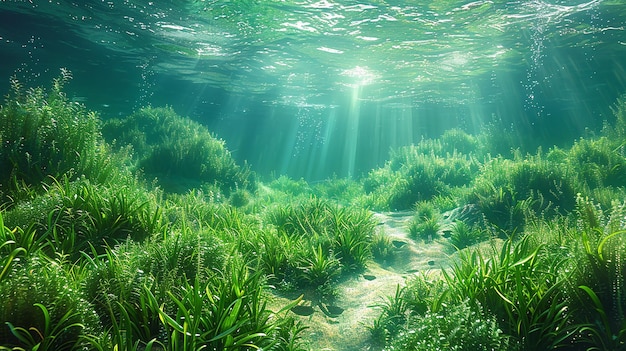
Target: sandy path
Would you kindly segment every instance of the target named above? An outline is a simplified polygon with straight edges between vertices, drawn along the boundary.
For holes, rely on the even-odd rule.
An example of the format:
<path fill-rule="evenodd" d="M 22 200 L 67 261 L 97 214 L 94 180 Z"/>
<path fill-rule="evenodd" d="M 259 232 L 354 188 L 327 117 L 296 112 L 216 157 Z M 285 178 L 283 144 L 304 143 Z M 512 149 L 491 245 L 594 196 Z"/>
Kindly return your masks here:
<path fill-rule="evenodd" d="M 378 222 L 377 230 L 381 230 L 400 246 L 396 251 L 396 259 L 392 262 L 381 265 L 373 261 L 368 264 L 368 269 L 364 274 L 341 283 L 339 287 L 340 294 L 335 304 L 344 309 L 343 313 L 334 318 L 328 317 L 318 307 L 314 307 L 314 313 L 309 316 L 295 316 L 305 322 L 310 327 L 303 334 L 304 340 L 311 350 L 354 351 L 368 350 L 370 333 L 367 328 L 380 313 L 379 309 L 374 306 L 382 302 L 383 297 L 393 295 L 398 285 L 403 285 L 406 279 L 417 272 L 438 269 L 447 264 L 448 258 L 444 251 L 444 246 L 437 242 L 426 244 L 420 241 L 414 241 L 408 237 L 408 225 L 413 213 L 409 212 L 398 213 L 374 214 L 375 218 Z M 375 276 L 373 280 L 364 279 L 364 275 Z"/>

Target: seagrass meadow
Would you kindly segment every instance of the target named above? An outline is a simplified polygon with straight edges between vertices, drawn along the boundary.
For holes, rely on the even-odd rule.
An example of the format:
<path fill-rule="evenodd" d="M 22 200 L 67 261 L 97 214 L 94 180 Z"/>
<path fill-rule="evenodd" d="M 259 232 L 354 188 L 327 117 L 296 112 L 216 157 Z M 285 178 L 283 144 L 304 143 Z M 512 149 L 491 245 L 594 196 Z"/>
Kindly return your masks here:
<path fill-rule="evenodd" d="M 0 351 L 248 351 L 449 351 L 626 350 L 626 49 L 626 5 L 616 0 L 432 1 L 146 1 L 70 2 L 0 1 L 0 149 Z"/>
<path fill-rule="evenodd" d="M 626 348 L 624 261 L 626 225 L 624 132 L 626 124 L 626 98 L 614 104 L 615 125 L 606 125 L 598 137 L 577 139 L 569 146 L 523 154 L 516 149 L 507 154 L 491 154 L 484 143 L 490 135 L 471 135 L 457 129 L 392 152 L 388 162 L 358 180 L 334 178 L 314 184 L 282 176 L 262 182 L 247 166 L 235 163 L 225 144 L 200 125 L 176 114 L 171 108 L 144 108 L 126 119 L 102 121 L 97 114 L 69 100 L 62 90 L 72 77 L 65 69 L 49 88 L 27 88 L 15 79 L 0 112 L 2 179 L 0 310 L 3 350 L 146 350 L 242 350 L 246 349 L 313 350 L 316 343 L 306 336 L 315 321 L 302 317 L 316 312 L 331 320 L 343 313 L 341 287 L 377 277 L 367 274 L 369 267 L 403 260 L 402 241 L 394 240 L 378 227 L 373 212 L 404 211 L 409 217 L 405 227 L 407 238 L 422 246 L 439 245 L 449 254 L 449 265 L 408 273 L 392 294 L 370 302 L 379 315 L 367 321 L 367 348 L 385 350 L 543 350 L 561 348 L 581 350 L 618 350 Z M 468 146 L 462 152 L 455 149 L 461 139 Z"/>

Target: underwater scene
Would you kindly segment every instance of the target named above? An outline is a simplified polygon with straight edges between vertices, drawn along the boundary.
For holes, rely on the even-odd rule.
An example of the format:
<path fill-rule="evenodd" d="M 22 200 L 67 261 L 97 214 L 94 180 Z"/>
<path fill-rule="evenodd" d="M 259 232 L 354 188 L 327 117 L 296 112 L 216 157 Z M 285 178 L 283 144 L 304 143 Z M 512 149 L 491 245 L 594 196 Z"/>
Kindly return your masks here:
<path fill-rule="evenodd" d="M 0 350 L 96 350 L 100 351 L 199 350 L 381 351 L 402 350 L 626 350 L 626 180 L 626 3 L 622 0 L 401 1 L 325 0 L 116 0 L 84 1 L 0 0 L 0 244 Z"/>

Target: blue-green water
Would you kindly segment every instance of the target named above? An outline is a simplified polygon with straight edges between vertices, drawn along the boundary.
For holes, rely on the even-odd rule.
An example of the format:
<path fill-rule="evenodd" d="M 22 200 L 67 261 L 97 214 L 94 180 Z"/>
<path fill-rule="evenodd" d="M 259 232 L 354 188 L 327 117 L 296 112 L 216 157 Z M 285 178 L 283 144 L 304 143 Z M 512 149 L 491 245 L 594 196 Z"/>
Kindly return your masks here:
<path fill-rule="evenodd" d="M 316 180 L 335 175 L 356 177 L 385 162 L 390 149 L 435 136 L 452 127 L 475 133 L 492 122 L 517 134 L 521 145 L 550 145 L 567 143 L 580 136 L 600 130 L 604 120 L 611 120 L 611 106 L 626 89 L 626 3 L 622 0 L 534 1 L 216 1 L 52 1 L 0 1 L 0 92 L 7 92 L 12 74 L 29 85 L 47 84 L 64 66 L 74 74 L 67 94 L 101 114 L 102 118 L 124 117 L 143 105 L 171 106 L 179 113 L 201 122 L 225 142 L 239 162 L 247 161 L 260 174 L 282 174 Z"/>

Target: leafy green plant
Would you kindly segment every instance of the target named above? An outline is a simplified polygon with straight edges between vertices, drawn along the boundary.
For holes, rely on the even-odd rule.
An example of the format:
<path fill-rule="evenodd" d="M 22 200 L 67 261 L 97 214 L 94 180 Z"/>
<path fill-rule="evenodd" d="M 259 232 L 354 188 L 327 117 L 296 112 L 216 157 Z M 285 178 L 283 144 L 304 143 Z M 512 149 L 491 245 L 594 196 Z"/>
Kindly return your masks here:
<path fill-rule="evenodd" d="M 244 231 L 252 227 L 258 227 L 258 221 L 255 217 L 247 215 L 244 211 L 238 208 L 222 203 L 215 193 L 200 190 L 190 192 L 186 194 L 169 194 L 163 211 L 166 218 L 168 218 L 173 228 L 182 229 L 188 228 L 201 231 L 210 228 L 216 233 Z"/>
<path fill-rule="evenodd" d="M 229 197 L 229 202 L 232 206 L 237 207 L 243 207 L 247 205 L 250 201 L 250 194 L 247 190 L 243 189 L 237 189 L 233 191 L 232 191 Z"/>
<path fill-rule="evenodd" d="M 185 284 L 178 293 L 167 293 L 174 306 L 169 312 L 148 290 L 144 291 L 149 296 L 151 304 L 159 309 L 160 320 L 166 328 L 168 336 L 168 348 L 178 350 L 197 350 L 202 348 L 225 350 L 240 350 L 244 348 L 298 350 L 298 335 L 303 329 L 287 317 L 273 318 L 274 314 L 267 310 L 263 297 L 261 277 L 258 273 L 248 273 L 245 266 L 233 265 L 227 276 L 216 275 L 205 284 L 196 281 L 193 285 Z M 296 300 L 277 313 L 279 315 L 300 301 Z"/>
<path fill-rule="evenodd" d="M 312 237 L 316 235 L 329 236 L 332 229 L 334 229 L 332 225 L 330 213 L 333 209 L 328 201 L 315 197 L 309 199 L 291 204 L 284 205 L 278 204 L 268 210 L 265 217 L 268 222 L 276 226 L 279 231 L 295 236 L 304 237 Z"/>
<path fill-rule="evenodd" d="M 94 184 L 87 179 L 71 181 L 65 176 L 60 180 L 47 187 L 47 193 L 16 206 L 5 214 L 6 222 L 12 226 L 32 226 L 37 235 L 36 240 L 49 243 L 48 253 L 53 257 L 51 250 L 69 255 L 74 260 L 81 257 L 81 251 L 90 253 L 90 244 L 103 253 L 105 247 L 130 238 L 140 241 L 162 230 L 166 227 L 161 210 L 157 207 L 155 199 L 138 185 L 123 185 L 115 187 Z"/>
<path fill-rule="evenodd" d="M 277 234 L 269 233 L 268 237 L 259 239 L 263 244 L 261 259 L 267 273 L 273 274 L 275 279 L 283 285 L 305 288 L 311 287 L 325 290 L 332 295 L 336 278 L 341 274 L 349 274 L 363 270 L 371 256 L 371 244 L 374 225 L 371 214 L 363 210 L 332 204 L 325 200 L 313 197 L 296 203 L 283 205 L 277 204 L 265 212 L 265 220 L 276 228 Z"/>
<path fill-rule="evenodd" d="M 268 204 L 289 202 L 297 198 L 308 198 L 314 195 L 314 189 L 303 179 L 297 179 L 299 180 L 292 179 L 285 175 L 282 175 L 277 178 L 273 179 L 265 186 L 258 187 L 261 192 L 260 197 L 262 197 L 262 201 Z"/>
<path fill-rule="evenodd" d="M 523 227 L 525 219 L 530 216 L 541 216 L 549 218 L 572 211 L 575 206 L 576 190 L 579 186 L 573 173 L 568 168 L 547 162 L 539 155 L 523 159 L 519 154 L 516 160 L 511 160 L 496 158 L 485 164 L 480 174 L 475 180 L 471 191 L 466 197 L 466 202 L 477 205 L 486 219 L 492 224 L 506 231 L 513 231 Z"/>
<path fill-rule="evenodd" d="M 401 331 L 407 321 L 409 310 L 409 306 L 406 302 L 404 295 L 407 288 L 397 285 L 394 296 L 384 296 L 383 301 L 373 306 L 381 309 L 381 314 L 373 321 L 373 325 L 368 326 L 373 344 L 380 346 L 384 346 Z"/>
<path fill-rule="evenodd" d="M 409 224 L 409 232 L 414 238 L 418 238 L 420 235 L 420 231 L 426 227 L 425 222 L 432 220 L 433 223 L 430 223 L 436 228 L 435 232 L 439 230 L 440 228 L 439 222 L 441 217 L 438 209 L 434 206 L 433 202 L 429 201 L 421 201 L 415 204 L 415 212 Z M 433 234 L 432 232 L 429 234 Z M 432 236 L 433 238 L 436 236 Z"/>
<path fill-rule="evenodd" d="M 498 255 L 490 259 L 483 256 L 479 251 L 461 252 L 461 260 L 453 264 L 451 273 L 442 272 L 450 288 L 448 297 L 453 301 L 462 301 L 466 298 L 479 304 L 493 314 L 498 321 L 505 321 L 499 325 L 504 332 L 513 336 L 518 340 L 522 349 L 527 350 L 550 349 L 567 345 L 570 337 L 574 332 L 570 322 L 566 300 L 563 294 L 561 270 L 567 259 L 557 254 L 551 255 L 543 251 L 542 246 L 534 247 L 526 236 L 515 244 L 510 239 L 505 242 Z"/>
<path fill-rule="evenodd" d="M 131 331 L 127 331 L 131 343 L 140 340 L 145 343 L 159 336 L 163 328 L 158 322 L 158 311 L 149 307 L 143 289 L 148 286 L 151 292 L 162 302 L 166 299 L 168 292 L 176 291 L 179 286 L 192 283 L 196 281 L 205 282 L 225 267 L 226 255 L 229 250 L 219 239 L 206 232 L 197 232 L 190 230 L 185 230 L 179 233 L 169 233 L 162 239 L 157 238 L 141 243 L 127 242 L 121 245 L 92 261 L 92 266 L 85 280 L 85 288 L 95 305 L 104 324 L 121 323 L 135 325 Z"/>
<path fill-rule="evenodd" d="M 470 157 L 456 153 L 439 156 L 435 151 L 425 151 L 425 145 L 421 144 L 400 148 L 392 152 L 389 160 L 384 167 L 370 172 L 367 178 L 363 181 L 365 189 L 371 199 L 369 203 L 376 209 L 389 210 L 405 210 L 410 208 L 419 201 L 427 201 L 436 196 L 449 194 L 452 188 L 465 186 L 471 182 L 478 170 L 477 163 Z"/>
<path fill-rule="evenodd" d="M 171 108 L 157 108 L 147 107 L 122 120 L 110 120 L 104 125 L 103 133 L 108 140 L 116 139 L 121 145 L 132 144 L 138 166 L 149 177 L 156 178 L 159 185 L 170 192 L 185 192 L 193 188 L 198 188 L 203 184 L 214 184 L 226 195 L 239 188 L 253 190 L 257 183 L 247 165 L 242 167 L 236 164 L 230 153 L 226 148 L 224 141 L 217 139 L 203 126 L 198 123 L 177 115 Z"/>
<path fill-rule="evenodd" d="M 31 349 L 42 350 L 72 350 L 76 348 L 80 340 L 69 340 L 62 342 L 57 341 L 64 334 L 73 329 L 81 330 L 85 327 L 78 322 L 72 322 L 76 317 L 78 313 L 74 311 L 68 311 L 56 321 L 53 323 L 50 313 L 46 307 L 38 302 L 33 305 L 40 309 L 43 316 L 43 326 L 41 330 L 34 327 L 24 328 L 26 327 L 15 326 L 9 321 L 5 322 L 9 328 L 14 337 L 19 340 L 20 344 Z"/>
<path fill-rule="evenodd" d="M 460 250 L 464 248 L 468 247 L 481 242 L 489 238 L 489 234 L 487 232 L 476 226 L 471 226 L 466 223 L 458 220 L 454 222 L 451 228 L 451 233 L 448 239 L 449 244 L 453 246 L 456 250 Z"/>
<path fill-rule="evenodd" d="M 313 191 L 317 197 L 331 200 L 343 205 L 346 206 L 350 205 L 363 191 L 363 187 L 361 183 L 351 179 L 339 178 L 335 176 L 331 178 L 318 183 L 314 184 Z"/>
<path fill-rule="evenodd" d="M 572 311 L 577 324 L 581 327 L 579 338 L 579 342 L 592 349 L 624 349 L 626 345 L 626 325 L 624 321 L 626 317 L 626 289 L 624 285 L 626 270 L 622 256 L 626 248 L 626 230 L 624 230 L 623 218 L 626 211 L 624 205 L 617 205 L 606 213 L 595 207 L 593 203 L 587 199 L 578 198 L 578 206 L 580 235 L 578 239 L 580 244 L 573 253 L 572 268 L 573 272 L 571 282 L 568 286 L 568 294 Z"/>
<path fill-rule="evenodd" d="M 465 300 L 458 304 L 451 305 L 438 312 L 429 312 L 409 319 L 405 330 L 401 332 L 389 342 L 389 350 L 413 350 L 417 351 L 444 350 L 465 350 L 469 351 L 480 350 L 515 350 L 515 345 L 511 343 L 503 333 L 494 317 L 486 314 L 479 308 Z"/>
<path fill-rule="evenodd" d="M 384 264 L 388 264 L 392 263 L 396 255 L 394 246 L 390 237 L 384 233 L 383 229 L 376 231 L 372 238 L 371 247 L 372 255 L 375 261 Z"/>
<path fill-rule="evenodd" d="M 444 279 L 436 272 L 421 272 L 406 280 L 406 288 L 403 295 L 403 298 L 412 315 L 417 314 L 422 315 L 429 311 L 434 312 L 438 312 L 445 306 L 448 301 L 448 288 Z"/>
<path fill-rule="evenodd" d="M 380 314 L 368 328 L 371 334 L 372 342 L 378 347 L 383 348 L 390 345 L 402 334 L 408 332 L 410 328 L 414 327 L 410 321 L 415 317 L 423 315 L 429 311 L 439 311 L 441 308 L 446 297 L 446 293 L 443 280 L 438 277 L 434 279 L 427 274 L 423 273 L 414 276 L 406 281 L 406 285 L 402 287 L 398 285 L 393 296 L 387 296 L 383 298 L 383 301 L 373 306 L 381 310 Z"/>
<path fill-rule="evenodd" d="M 86 345 L 85 336 L 96 332 L 100 327 L 94 311 L 77 283 L 62 269 L 63 263 L 36 253 L 15 263 L 6 272 L 0 283 L 0 338 L 5 346 L 44 350 L 74 350 Z"/>
<path fill-rule="evenodd" d="M 528 137 L 531 133 L 526 133 L 518 127 L 507 123 L 499 118 L 486 124 L 477 136 L 479 143 L 479 148 L 485 151 L 485 154 L 489 154 L 495 156 L 508 156 L 513 150 L 522 148 L 525 151 L 531 150 L 531 147 L 535 147 L 536 140 Z"/>
<path fill-rule="evenodd" d="M 615 148 L 614 142 L 605 137 L 592 140 L 580 139 L 573 145 L 568 154 L 568 161 L 572 168 L 576 170 L 580 182 L 585 183 L 591 188 L 595 188 L 611 186 L 618 187 L 626 185 L 626 159 L 621 148 Z"/>
<path fill-rule="evenodd" d="M 0 282 L 12 272 L 13 265 L 19 262 L 21 256 L 25 256 L 29 254 L 38 252 L 42 245 L 39 244 L 35 239 L 35 231 L 31 229 L 25 231 L 18 227 L 12 230 L 6 227 L 5 227 L 2 213 L 0 210 L 0 257 L 2 257 L 0 264 L 1 269 L 0 274 Z"/>
<path fill-rule="evenodd" d="M 478 152 L 479 143 L 478 138 L 474 136 L 469 134 L 462 130 L 458 129 L 450 129 L 445 131 L 440 138 L 443 148 L 447 153 L 452 154 L 456 152 L 466 154 L 470 154 Z"/>
<path fill-rule="evenodd" d="M 285 284 L 293 284 L 294 276 L 294 253 L 300 250 L 297 240 L 293 240 L 286 234 L 275 231 L 267 231 L 256 240 L 257 248 L 253 251 L 258 252 L 259 266 L 267 276 L 268 281 L 272 283 Z"/>
<path fill-rule="evenodd" d="M 626 322 L 623 316 L 623 306 L 617 306 L 620 310 L 616 313 L 622 314 L 621 320 L 612 320 L 615 313 L 609 307 L 604 305 L 596 293 L 589 286 L 581 285 L 579 287 L 590 300 L 597 316 L 595 320 L 591 323 L 584 324 L 580 325 L 579 333 L 583 337 L 578 342 L 589 346 L 586 350 L 623 350 L 626 346 Z"/>
<path fill-rule="evenodd" d="M 87 110 L 84 106 L 71 102 L 62 90 L 71 78 L 70 72 L 63 68 L 59 77 L 54 80 L 50 90 L 39 87 L 25 90 L 21 83 L 15 78 L 11 78 L 11 92 L 0 109 L 0 164 L 4 165 L 0 171 L 0 203 L 7 205 L 21 198 L 22 189 L 30 186 L 40 190 L 40 183 L 48 183 L 51 177 L 58 179 L 67 176 L 72 178 L 84 176 L 99 181 L 119 179 L 123 178 L 124 171 L 119 169 L 117 162 L 123 159 L 114 155 L 103 141 L 100 131 L 100 120 L 96 114 Z"/>
<path fill-rule="evenodd" d="M 441 221 L 439 213 L 434 210 L 431 206 L 423 203 L 422 205 L 418 206 L 416 212 L 411 220 L 409 224 L 409 234 L 414 238 L 418 238 L 426 242 L 431 242 L 440 237 L 440 232 L 443 227 Z"/>
<path fill-rule="evenodd" d="M 332 252 L 326 253 L 320 245 L 316 247 L 311 249 L 310 254 L 306 254 L 299 258 L 298 268 L 300 272 L 297 276 L 297 281 L 305 283 L 305 285 L 316 287 L 331 284 L 341 273 L 341 262 L 336 258 Z"/>
<path fill-rule="evenodd" d="M 615 119 L 613 123 L 605 123 L 603 130 L 603 134 L 611 140 L 615 141 L 617 145 L 613 145 L 616 147 L 623 148 L 624 144 L 623 145 L 624 136 L 626 136 L 626 95 L 621 95 L 623 96 L 618 97 L 615 103 L 611 108 Z"/>
<path fill-rule="evenodd" d="M 346 207 L 335 207 L 329 212 L 333 238 L 331 246 L 333 251 L 339 259 L 344 270 L 350 272 L 359 272 L 366 268 L 366 265 L 371 256 L 371 248 L 372 234 L 374 230 L 374 223 L 372 219 L 371 214 L 363 210 L 355 209 L 349 209 Z"/>

